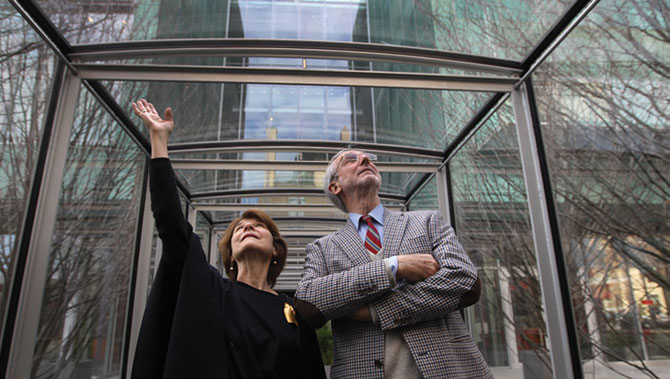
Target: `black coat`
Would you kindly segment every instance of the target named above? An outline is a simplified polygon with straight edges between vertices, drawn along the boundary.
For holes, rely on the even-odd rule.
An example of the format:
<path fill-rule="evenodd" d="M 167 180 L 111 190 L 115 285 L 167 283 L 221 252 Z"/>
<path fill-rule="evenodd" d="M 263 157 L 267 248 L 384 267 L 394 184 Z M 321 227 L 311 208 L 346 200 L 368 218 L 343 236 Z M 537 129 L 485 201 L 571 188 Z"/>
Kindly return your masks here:
<path fill-rule="evenodd" d="M 259 363 L 258 346 L 251 343 L 245 336 L 235 339 L 230 337 L 241 330 L 258 330 L 245 325 L 249 322 L 243 303 L 248 305 L 253 290 L 222 277 L 220 273 L 207 262 L 198 236 L 193 233 L 191 225 L 184 218 L 176 189 L 176 181 L 169 159 L 161 158 L 151 160 L 150 182 L 153 213 L 159 235 L 163 242 L 163 253 L 150 294 L 142 322 L 132 372 L 132 377 L 259 377 L 274 375 L 263 371 Z M 299 364 L 282 359 L 275 365 L 290 364 L 293 371 L 288 377 L 326 377 L 314 331 L 298 316 L 298 325 L 295 337 L 297 349 L 291 353 Z M 293 303 L 284 296 L 287 302 Z"/>

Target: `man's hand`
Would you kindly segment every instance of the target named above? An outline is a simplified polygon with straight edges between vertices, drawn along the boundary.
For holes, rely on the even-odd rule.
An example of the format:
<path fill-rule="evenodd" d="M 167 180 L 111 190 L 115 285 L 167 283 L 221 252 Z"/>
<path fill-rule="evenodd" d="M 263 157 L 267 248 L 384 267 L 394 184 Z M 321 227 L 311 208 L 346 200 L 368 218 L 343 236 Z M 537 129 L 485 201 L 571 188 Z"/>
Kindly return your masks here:
<path fill-rule="evenodd" d="M 371 321 L 372 319 L 371 312 L 370 314 L 369 306 L 366 305 L 348 315 L 349 318 L 354 320 L 357 321 Z"/>
<path fill-rule="evenodd" d="M 440 266 L 436 259 L 430 254 L 412 254 L 408 255 L 397 255 L 398 262 L 397 279 L 403 279 L 411 283 L 417 282 L 425 279 L 433 275 L 439 270 Z"/>

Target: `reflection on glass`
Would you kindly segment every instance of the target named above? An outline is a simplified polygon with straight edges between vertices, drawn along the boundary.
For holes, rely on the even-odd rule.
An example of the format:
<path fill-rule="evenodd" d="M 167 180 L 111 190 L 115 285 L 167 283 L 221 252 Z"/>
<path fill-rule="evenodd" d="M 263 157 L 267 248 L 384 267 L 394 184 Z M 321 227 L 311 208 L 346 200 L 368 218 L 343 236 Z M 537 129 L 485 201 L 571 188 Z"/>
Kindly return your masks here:
<path fill-rule="evenodd" d="M 47 101 L 53 73 L 53 54 L 45 45 L 38 42 L 40 38 L 7 1 L 0 4 L 0 10 L 2 14 L 0 42 L 2 52 L 0 62 L 0 132 L 0 260 L 0 319 L 4 319 L 8 298 L 16 264 L 17 244 L 20 237 L 27 198 L 30 190 Z"/>
<path fill-rule="evenodd" d="M 607 377 L 613 370 L 631 377 L 658 376 L 667 373 L 667 363 L 670 356 L 670 206 L 670 140 L 670 112 L 667 69 L 670 63 L 666 6 L 653 1 L 603 0 L 553 54 L 535 75 L 536 94 L 556 204 L 563 248 L 569 267 L 574 313 L 579 329 L 584 372 L 596 378 Z"/>
<path fill-rule="evenodd" d="M 131 268 L 142 190 L 144 157 L 135 144 L 120 128 L 94 98 L 84 91 L 79 101 L 67 158 L 57 213 L 56 228 L 52 240 L 48 270 L 33 361 L 31 378 L 92 376 L 107 377 L 120 375 L 122 353 Z"/>
<path fill-rule="evenodd" d="M 437 191 L 437 185 L 436 178 L 434 175 L 423 188 L 416 195 L 409 204 L 408 210 L 412 211 L 419 210 L 426 210 L 439 211 L 439 205 Z M 449 220 L 442 220 L 448 223 L 449 223 Z"/>
<path fill-rule="evenodd" d="M 254 84 L 155 82 L 107 82 L 108 87 L 113 88 L 123 109 L 131 110 L 129 91 L 151 100 L 161 112 L 169 105 L 173 108 L 177 127 L 171 137 L 173 143 L 244 139 L 286 139 L 339 140 L 382 143 L 443 150 L 477 111 L 490 98 L 491 93 L 357 87 L 265 85 Z"/>
<path fill-rule="evenodd" d="M 398 0 L 327 0 L 322 1 L 300 0 L 294 1 L 272 0 L 202 0 L 185 2 L 178 0 L 139 0 L 91 4 L 78 1 L 37 0 L 39 5 L 72 44 L 111 42 L 133 40 L 193 38 L 263 38 L 368 42 L 432 48 L 517 60 L 522 60 L 572 3 L 551 1 L 473 0 L 464 1 Z"/>
<path fill-rule="evenodd" d="M 536 259 L 525 192 L 524 181 L 519 158 L 516 134 L 511 107 L 507 103 L 475 134 L 450 162 L 457 234 L 466 251 L 477 265 L 482 283 L 481 301 L 466 310 L 473 336 L 490 366 L 507 366 L 528 377 L 541 378 L 552 376 L 544 313 Z"/>

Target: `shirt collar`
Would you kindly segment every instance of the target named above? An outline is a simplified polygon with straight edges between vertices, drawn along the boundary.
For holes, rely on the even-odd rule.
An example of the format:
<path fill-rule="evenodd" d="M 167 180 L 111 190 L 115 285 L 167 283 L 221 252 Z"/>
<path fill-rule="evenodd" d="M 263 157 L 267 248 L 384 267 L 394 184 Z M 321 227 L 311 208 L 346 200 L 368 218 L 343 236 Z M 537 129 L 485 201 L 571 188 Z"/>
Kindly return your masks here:
<path fill-rule="evenodd" d="M 372 210 L 369 214 L 378 224 L 383 226 L 384 208 L 381 203 Z M 352 212 L 348 215 L 350 220 L 358 229 L 360 219 L 363 215 L 357 213 Z"/>

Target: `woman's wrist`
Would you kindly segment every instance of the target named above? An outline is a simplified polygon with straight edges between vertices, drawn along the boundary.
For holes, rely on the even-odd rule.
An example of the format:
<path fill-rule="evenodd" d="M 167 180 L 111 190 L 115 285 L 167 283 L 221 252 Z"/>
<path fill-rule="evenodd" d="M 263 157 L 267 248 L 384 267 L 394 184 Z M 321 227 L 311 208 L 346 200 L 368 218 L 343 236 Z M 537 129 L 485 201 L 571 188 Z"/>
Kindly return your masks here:
<path fill-rule="evenodd" d="M 168 136 L 155 133 L 151 133 L 150 137 L 151 141 L 152 154 L 152 158 L 168 158 L 168 151 L 167 147 L 168 143 Z"/>

